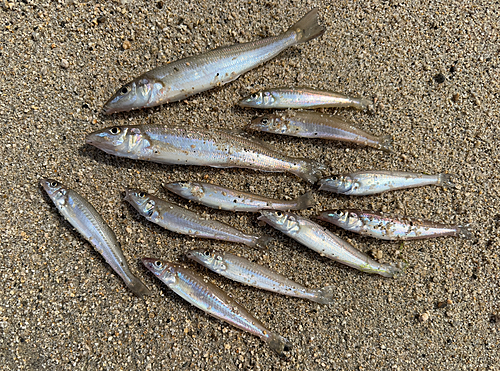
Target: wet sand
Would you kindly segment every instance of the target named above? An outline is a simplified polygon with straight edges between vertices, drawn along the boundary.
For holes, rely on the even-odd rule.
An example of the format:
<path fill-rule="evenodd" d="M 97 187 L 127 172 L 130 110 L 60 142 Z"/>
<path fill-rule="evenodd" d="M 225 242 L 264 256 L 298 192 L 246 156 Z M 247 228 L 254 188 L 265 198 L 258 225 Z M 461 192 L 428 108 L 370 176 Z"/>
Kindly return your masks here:
<path fill-rule="evenodd" d="M 490 2 L 420 2 L 409 5 L 393 1 L 335 2 L 224 2 L 211 0 L 191 5 L 178 1 L 84 3 L 27 1 L 1 3 L 0 83 L 1 183 L 0 233 L 1 237 L 0 368 L 7 370 L 73 369 L 302 370 L 498 369 L 500 312 L 498 247 L 500 239 L 499 186 L 499 49 L 498 8 Z M 394 279 L 368 275 L 330 261 L 267 226 L 259 224 L 256 215 L 211 210 L 163 192 L 162 183 L 183 180 L 203 180 L 276 198 L 293 198 L 315 187 L 290 174 L 259 173 L 251 170 L 169 166 L 117 158 L 84 144 L 85 135 L 106 126 L 151 123 L 177 124 L 214 129 L 240 129 L 259 112 L 235 106 L 240 97 L 271 86 L 307 86 L 373 98 L 371 111 L 325 109 L 353 120 L 361 128 L 377 135 L 392 134 L 396 154 L 337 143 L 265 134 L 257 135 L 284 153 L 324 161 L 332 174 L 367 169 L 378 169 L 451 174 L 456 188 L 428 187 L 355 198 L 315 191 L 317 206 L 300 214 L 312 215 L 329 208 L 359 208 L 399 213 L 446 223 L 471 224 L 473 239 L 445 238 L 401 243 L 379 241 L 328 227 L 364 251 L 387 263 L 409 263 L 404 276 Z M 210 317 L 182 300 L 141 267 L 140 258 L 147 256 L 185 262 L 183 253 L 194 247 L 212 247 L 238 252 L 309 287 L 336 285 L 335 304 L 325 306 L 236 284 L 190 262 L 186 262 L 233 296 L 263 322 L 292 342 L 295 348 L 281 359 L 257 338 Z M 224 45 L 255 40 L 284 31 L 314 6 L 319 7 L 321 23 L 328 31 L 319 39 L 292 48 L 229 84 L 167 106 L 106 116 L 100 111 L 108 98 L 129 79 L 158 65 Z M 114 230 L 133 271 L 154 291 L 152 297 L 136 299 L 93 248 L 64 220 L 37 184 L 40 177 L 53 177 L 87 197 Z M 125 187 L 138 187 L 244 230 L 270 235 L 276 239 L 267 250 L 248 249 L 244 246 L 176 235 L 142 219 L 121 197 Z"/>

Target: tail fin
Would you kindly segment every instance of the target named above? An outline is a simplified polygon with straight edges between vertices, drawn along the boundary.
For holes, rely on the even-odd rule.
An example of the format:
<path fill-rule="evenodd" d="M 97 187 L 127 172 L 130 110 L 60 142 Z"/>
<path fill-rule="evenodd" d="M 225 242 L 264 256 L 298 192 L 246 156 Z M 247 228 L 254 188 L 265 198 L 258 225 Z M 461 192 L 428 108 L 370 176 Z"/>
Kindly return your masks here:
<path fill-rule="evenodd" d="M 312 300 L 318 303 L 323 304 L 330 304 L 334 302 L 333 296 L 334 290 L 334 286 L 326 286 L 322 288 L 317 290 L 316 289 L 317 294 Z"/>
<path fill-rule="evenodd" d="M 144 285 L 140 279 L 134 276 L 133 278 L 132 276 L 130 283 L 127 284 L 127 286 L 135 295 L 139 297 L 143 297 L 145 295 L 152 295 L 152 292 Z"/>
<path fill-rule="evenodd" d="M 355 97 L 353 98 L 352 99 L 352 106 L 357 109 L 360 110 L 365 110 L 372 106 L 373 105 L 372 101 L 366 98 L 362 97 Z"/>
<path fill-rule="evenodd" d="M 380 137 L 379 138 L 379 149 L 386 152 L 394 153 L 393 146 L 393 140 L 391 135 L 384 135 Z"/>
<path fill-rule="evenodd" d="M 323 175 L 323 174 L 327 169 L 326 165 L 312 160 L 304 159 L 299 160 L 300 164 L 300 169 L 294 172 L 293 173 L 299 177 L 307 181 L 312 184 L 316 183 Z"/>
<path fill-rule="evenodd" d="M 304 43 L 320 36 L 325 32 L 325 28 L 318 24 L 318 8 L 315 8 L 308 12 L 305 16 L 292 26 L 290 27 L 288 31 L 297 32 L 297 39 L 296 44 Z"/>
<path fill-rule="evenodd" d="M 365 272 L 370 273 L 376 273 L 384 277 L 387 277 L 392 278 L 396 276 L 398 276 L 404 272 L 404 268 L 399 268 L 395 266 L 388 264 L 380 264 L 380 267 L 377 269 L 372 269 L 364 270 Z"/>
<path fill-rule="evenodd" d="M 266 341 L 270 348 L 280 355 L 282 355 L 283 351 L 287 351 L 291 350 L 292 346 L 290 342 L 281 336 L 275 333 L 270 333 L 269 337 L 266 340 Z"/>
<path fill-rule="evenodd" d="M 267 247 L 270 242 L 273 241 L 273 238 L 269 236 L 263 235 L 265 236 L 256 237 L 256 238 L 252 240 L 252 244 L 248 246 L 255 247 L 263 248 Z"/>
<path fill-rule="evenodd" d="M 448 174 L 439 174 L 438 177 L 438 181 L 437 185 L 443 187 L 453 187 L 455 186 L 453 182 L 451 180 L 451 176 Z"/>
<path fill-rule="evenodd" d="M 297 210 L 306 209 L 315 205 L 315 200 L 312 192 L 309 191 L 304 194 L 296 199 L 296 207 L 293 208 Z"/>
<path fill-rule="evenodd" d="M 469 227 L 470 227 L 470 224 L 465 224 L 467 225 L 458 226 L 457 229 L 457 236 L 458 236 L 465 239 L 472 239 L 473 237 L 473 235 Z"/>

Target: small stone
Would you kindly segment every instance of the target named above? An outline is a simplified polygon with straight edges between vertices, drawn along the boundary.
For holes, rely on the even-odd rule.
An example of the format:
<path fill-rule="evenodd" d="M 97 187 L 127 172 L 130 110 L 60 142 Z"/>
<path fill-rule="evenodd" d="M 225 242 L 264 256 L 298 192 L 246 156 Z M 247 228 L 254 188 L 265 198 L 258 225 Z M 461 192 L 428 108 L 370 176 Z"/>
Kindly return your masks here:
<path fill-rule="evenodd" d="M 430 315 L 426 312 L 422 314 L 419 317 L 419 321 L 421 322 L 425 322 L 429 320 Z"/>
<path fill-rule="evenodd" d="M 122 46 L 124 50 L 130 49 L 131 48 L 131 44 L 129 40 L 126 40 L 124 41 Z"/>
<path fill-rule="evenodd" d="M 460 96 L 459 93 L 455 93 L 452 97 L 452 101 L 455 103 L 458 102 Z"/>
<path fill-rule="evenodd" d="M 69 63 L 66 59 L 62 59 L 60 65 L 61 67 L 65 69 L 69 68 Z"/>
<path fill-rule="evenodd" d="M 445 76 L 441 73 L 438 74 L 434 76 L 434 80 L 439 84 L 443 83 L 443 81 L 444 83 L 446 79 Z"/>
<path fill-rule="evenodd" d="M 378 250 L 372 250 L 372 255 L 375 259 L 379 260 L 382 259 L 383 255 L 383 252 L 381 250 L 377 249 Z"/>

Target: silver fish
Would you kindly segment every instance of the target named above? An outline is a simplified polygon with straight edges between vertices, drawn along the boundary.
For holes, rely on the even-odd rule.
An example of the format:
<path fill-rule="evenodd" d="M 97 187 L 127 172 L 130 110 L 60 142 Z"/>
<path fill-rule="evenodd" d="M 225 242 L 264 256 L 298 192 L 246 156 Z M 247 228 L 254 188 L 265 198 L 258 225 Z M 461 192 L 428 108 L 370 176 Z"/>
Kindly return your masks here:
<path fill-rule="evenodd" d="M 289 47 L 309 41 L 322 35 L 326 29 L 318 25 L 318 9 L 313 9 L 287 31 L 276 37 L 270 37 L 257 41 L 221 47 L 202 54 L 186 58 L 158 67 L 139 76 L 118 90 L 104 106 L 104 112 L 108 114 L 155 106 L 184 99 L 190 96 L 230 82 L 238 78 L 242 74 L 273 58 Z"/>
<path fill-rule="evenodd" d="M 392 190 L 405 189 L 430 185 L 434 185 L 444 187 L 452 187 L 453 183 L 451 182 L 450 175 L 446 174 L 427 175 L 418 173 L 394 171 L 376 171 L 368 170 L 340 175 L 335 175 L 328 178 L 322 179 L 317 183 L 321 186 L 318 189 L 346 195 L 351 195 L 360 196 L 377 194 Z"/>
<path fill-rule="evenodd" d="M 305 209 L 314 205 L 314 198 L 312 193 L 308 192 L 294 200 L 288 201 L 277 200 L 261 196 L 251 193 L 244 192 L 208 183 L 198 182 L 175 182 L 164 185 L 165 188 L 174 193 L 189 200 L 197 202 L 209 207 L 222 210 L 250 212 L 257 212 L 262 209 L 285 210 L 296 210 Z"/>
<path fill-rule="evenodd" d="M 226 252 L 203 249 L 197 249 L 186 252 L 186 256 L 191 259 L 196 261 L 214 272 L 232 280 L 254 287 L 288 296 L 297 297 L 306 299 L 323 304 L 328 304 L 333 303 L 333 286 L 327 286 L 320 289 L 309 289 L 264 266 L 252 262 L 247 259 Z"/>
<path fill-rule="evenodd" d="M 247 234 L 222 222 L 202 218 L 197 214 L 184 208 L 151 195 L 136 189 L 126 189 L 124 199 L 130 203 L 138 212 L 148 220 L 159 225 L 164 228 L 174 232 L 200 238 L 206 238 L 241 243 L 251 247 L 264 247 L 273 239 L 267 236 L 258 236 Z"/>
<path fill-rule="evenodd" d="M 135 276 L 131 273 L 119 244 L 114 233 L 90 203 L 79 194 L 56 181 L 51 179 L 41 178 L 40 183 L 54 203 L 59 211 L 70 224 L 102 255 L 106 261 L 123 280 L 129 289 L 135 294 L 140 297 L 151 294 L 148 288 Z"/>
<path fill-rule="evenodd" d="M 217 132 L 204 129 L 189 129 L 178 127 L 168 127 L 161 125 L 140 125 L 138 126 L 125 126 L 108 128 L 89 134 L 86 138 L 86 143 L 94 146 L 106 152 L 117 156 L 150 161 L 166 164 L 209 166 L 219 168 L 246 168 L 270 172 L 287 172 L 292 173 L 314 184 L 326 169 L 325 165 L 308 159 L 289 157 L 263 145 L 240 136 L 223 131 Z"/>
<path fill-rule="evenodd" d="M 392 138 L 389 134 L 378 137 L 368 133 L 356 127 L 350 122 L 340 116 L 330 115 L 313 112 L 300 111 L 298 112 L 287 112 L 279 115 L 271 114 L 256 118 L 246 127 L 249 129 L 259 131 L 305 138 L 316 138 L 348 142 L 371 147 L 389 152 L 393 152 L 392 145 Z"/>
<path fill-rule="evenodd" d="M 265 109 L 312 109 L 324 107 L 352 107 L 361 110 L 367 109 L 371 103 L 369 100 L 361 97 L 353 97 L 339 93 L 302 87 L 295 88 L 274 88 L 261 91 L 244 98 L 238 103 L 242 107 Z"/>
<path fill-rule="evenodd" d="M 359 270 L 368 273 L 377 274 L 387 277 L 392 277 L 402 271 L 394 266 L 383 264 L 377 262 L 342 239 L 319 225 L 306 218 L 290 213 L 280 211 L 262 210 L 259 219 L 263 221 L 309 248 L 331 259 Z"/>
<path fill-rule="evenodd" d="M 330 210 L 322 212 L 317 218 L 329 222 L 346 230 L 379 239 L 386 240 L 408 240 L 421 239 L 446 236 L 457 236 L 470 239 L 472 236 L 467 226 L 447 225 L 442 224 L 415 218 L 383 214 L 375 212 L 347 209 L 349 210 Z"/>
<path fill-rule="evenodd" d="M 143 263 L 152 273 L 172 290 L 186 301 L 214 317 L 222 320 L 236 327 L 259 337 L 265 342 L 275 351 L 280 354 L 291 349 L 291 345 L 287 340 L 276 333 L 270 331 L 257 319 L 242 306 L 219 288 L 183 266 L 162 260 L 149 258 L 142 258 Z"/>

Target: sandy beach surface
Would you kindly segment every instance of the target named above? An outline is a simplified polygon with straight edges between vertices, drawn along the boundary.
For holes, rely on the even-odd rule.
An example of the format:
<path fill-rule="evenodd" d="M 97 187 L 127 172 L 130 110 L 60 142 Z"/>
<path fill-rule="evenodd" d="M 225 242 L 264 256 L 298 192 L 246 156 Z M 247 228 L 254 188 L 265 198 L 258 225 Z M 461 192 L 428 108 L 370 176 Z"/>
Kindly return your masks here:
<path fill-rule="evenodd" d="M 499 6 L 489 1 L 282 1 L 111 1 L 107 2 L 7 0 L 0 3 L 0 133 L 2 138 L 0 170 L 0 370 L 324 370 L 499 370 L 500 283 L 498 254 L 500 238 L 498 129 L 500 88 Z M 428 187 L 355 198 L 323 192 L 292 175 L 239 169 L 170 166 L 113 157 L 83 142 L 89 132 L 115 125 L 154 123 L 177 124 L 192 128 L 240 129 L 260 112 L 235 105 L 242 96 L 273 86 L 306 86 L 365 96 L 375 102 L 369 111 L 325 109 L 350 119 L 358 126 L 377 135 L 390 134 L 394 140 L 395 154 L 332 142 L 263 134 L 257 136 L 288 155 L 309 157 L 328 164 L 328 175 L 366 169 L 396 170 L 451 174 L 455 188 Z M 164 192 L 161 184 L 181 180 L 207 181 L 276 198 L 293 198 L 312 189 L 318 205 L 299 214 L 309 216 L 330 208 L 357 208 L 398 213 L 450 224 L 470 224 L 473 239 L 445 238 L 408 242 L 385 242 L 352 234 L 324 223 L 320 223 L 384 263 L 409 264 L 403 276 L 393 279 L 365 274 L 328 260 L 257 220 L 257 215 L 212 210 Z M 108 116 L 101 114 L 104 103 L 124 83 L 155 66 L 218 47 L 279 34 L 316 6 L 327 32 L 317 40 L 291 48 L 225 86 L 165 106 Z M 229 293 L 272 330 L 288 338 L 294 347 L 281 358 L 258 338 L 211 317 L 182 300 L 148 272 L 139 261 L 146 256 L 184 262 Z M 37 183 L 40 177 L 53 177 L 88 198 L 117 235 L 132 270 L 153 290 L 153 296 L 137 299 L 95 250 L 65 221 Z M 198 239 L 171 233 L 143 219 L 122 199 L 124 187 L 137 187 L 241 229 L 276 238 L 267 250 L 249 249 L 242 245 Z M 335 304 L 325 306 L 248 287 L 220 277 L 184 258 L 185 251 L 197 247 L 211 247 L 239 253 L 309 287 L 335 286 Z"/>

